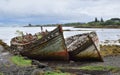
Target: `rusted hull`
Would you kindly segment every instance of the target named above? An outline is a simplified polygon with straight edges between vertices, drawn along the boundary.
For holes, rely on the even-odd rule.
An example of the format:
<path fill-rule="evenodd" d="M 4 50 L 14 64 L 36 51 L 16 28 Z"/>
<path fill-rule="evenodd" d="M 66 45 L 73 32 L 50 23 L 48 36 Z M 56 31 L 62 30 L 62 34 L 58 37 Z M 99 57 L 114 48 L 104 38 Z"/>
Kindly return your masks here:
<path fill-rule="evenodd" d="M 59 27 L 57 28 L 52 31 L 47 35 L 42 38 L 43 39 L 37 40 L 37 41 L 30 44 L 22 45 L 17 44 L 17 45 L 12 44 L 11 47 L 15 49 L 13 50 L 19 51 L 20 54 L 24 56 L 26 56 L 33 59 L 42 60 L 69 60 L 69 57 L 65 43 L 65 41 L 63 35 L 62 29 L 61 26 L 57 26 Z"/>
<path fill-rule="evenodd" d="M 64 44 L 64 41 L 61 35 L 60 35 L 56 37 L 51 39 L 51 40 L 37 46 L 30 50 L 26 50 L 23 52 L 20 53 L 24 56 L 26 56 L 30 58 L 41 60 L 68 60 L 68 53 L 66 48 Z"/>
<path fill-rule="evenodd" d="M 72 49 L 72 45 L 73 47 L 75 45 L 77 46 L 72 50 L 69 50 L 70 60 L 71 59 L 72 60 L 81 61 L 85 60 L 86 61 L 95 60 L 99 61 L 103 61 L 102 57 L 101 56 L 99 51 L 100 51 L 98 38 L 95 32 L 90 33 L 79 36 L 76 37 L 78 37 L 77 41 L 80 41 L 76 43 L 78 44 L 75 44 L 73 42 L 73 45 L 72 44 L 71 47 Z M 81 40 L 83 40 L 82 44 L 81 42 L 80 44 Z M 80 37 L 84 36 L 85 37 L 81 38 Z M 70 47 L 68 48 L 69 49 L 70 49 Z"/>
<path fill-rule="evenodd" d="M 66 40 L 65 42 L 63 35 L 62 28 L 61 26 L 57 26 L 59 27 L 55 29 L 48 34 L 42 38 L 35 41 L 31 41 L 31 43 L 21 44 L 23 43 L 14 42 L 14 37 L 11 42 L 11 46 L 12 50 L 14 50 L 20 54 L 24 56 L 26 56 L 33 59 L 42 60 L 63 60 L 61 61 L 66 60 L 78 60 L 76 61 L 85 60 L 96 60 L 103 61 L 99 51 L 100 51 L 99 45 L 99 41 L 97 36 L 95 32 L 87 33 L 83 34 L 79 34 L 71 37 Z"/>

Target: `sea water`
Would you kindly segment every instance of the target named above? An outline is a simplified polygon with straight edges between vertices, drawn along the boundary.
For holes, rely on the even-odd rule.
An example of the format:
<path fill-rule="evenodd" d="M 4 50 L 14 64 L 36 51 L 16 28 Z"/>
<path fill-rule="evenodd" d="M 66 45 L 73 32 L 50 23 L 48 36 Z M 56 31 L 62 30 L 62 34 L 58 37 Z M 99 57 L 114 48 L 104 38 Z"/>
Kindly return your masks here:
<path fill-rule="evenodd" d="M 78 34 L 87 33 L 93 31 L 95 31 L 97 34 L 101 44 L 112 44 L 110 45 L 115 44 L 120 45 L 119 41 L 118 41 L 120 38 L 120 29 L 113 29 L 115 28 L 111 29 L 99 28 L 79 28 L 67 27 L 63 27 L 63 30 L 72 30 L 70 31 L 65 31 L 63 32 L 64 34 L 65 39 L 66 38 L 70 36 L 72 36 Z M 25 33 L 23 34 L 29 33 L 33 34 L 37 32 L 41 32 L 41 31 L 40 27 L 0 27 L 0 39 L 1 39 L 6 43 L 9 45 L 10 45 L 10 42 L 11 38 L 16 37 L 14 36 L 18 36 L 18 34 L 16 34 L 16 32 L 17 30 L 22 31 Z M 43 27 L 43 30 L 47 30 L 46 29 L 49 31 L 50 31 L 56 28 L 57 27 Z"/>

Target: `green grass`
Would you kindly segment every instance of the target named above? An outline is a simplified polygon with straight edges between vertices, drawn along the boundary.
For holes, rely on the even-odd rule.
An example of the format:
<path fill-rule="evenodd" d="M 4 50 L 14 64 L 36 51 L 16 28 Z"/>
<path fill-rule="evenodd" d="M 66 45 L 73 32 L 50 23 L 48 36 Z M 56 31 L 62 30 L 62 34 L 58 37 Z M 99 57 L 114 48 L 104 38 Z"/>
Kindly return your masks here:
<path fill-rule="evenodd" d="M 30 60 L 26 60 L 22 57 L 20 56 L 14 56 L 12 57 L 11 58 L 12 62 L 17 65 L 20 66 L 30 66 L 32 61 Z"/>
<path fill-rule="evenodd" d="M 120 71 L 120 68 L 119 67 L 109 66 L 83 66 L 85 67 L 80 67 L 80 69 L 85 70 L 98 70 L 103 71 L 101 70 L 114 71 Z"/>
<path fill-rule="evenodd" d="M 70 73 L 66 73 L 58 72 L 45 72 L 45 75 L 70 75 Z"/>
<path fill-rule="evenodd" d="M 4 75 L 1 71 L 0 74 L 0 75 Z"/>

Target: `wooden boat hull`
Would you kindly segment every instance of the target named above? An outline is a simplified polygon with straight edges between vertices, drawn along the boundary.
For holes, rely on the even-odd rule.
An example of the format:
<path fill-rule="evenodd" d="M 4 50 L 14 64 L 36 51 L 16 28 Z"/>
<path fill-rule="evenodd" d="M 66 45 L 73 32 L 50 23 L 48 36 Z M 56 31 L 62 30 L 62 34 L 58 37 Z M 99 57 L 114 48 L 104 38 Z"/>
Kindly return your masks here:
<path fill-rule="evenodd" d="M 42 60 L 68 60 L 69 58 L 69 57 L 66 46 L 65 47 L 65 42 L 62 31 L 61 26 L 57 26 L 59 27 L 57 28 L 56 29 L 52 31 L 47 35 L 41 39 L 36 41 L 36 42 L 26 45 L 20 46 L 22 47 L 22 51 L 21 49 L 20 51 L 18 46 L 19 46 L 18 44 L 15 48 L 15 45 L 11 44 L 13 45 L 11 45 L 14 49 L 19 51 L 21 55 L 26 56 L 33 59 Z"/>
<path fill-rule="evenodd" d="M 64 42 L 64 40 L 60 38 L 61 36 L 62 35 L 58 36 L 52 39 L 51 40 L 39 45 L 32 49 L 28 51 L 29 50 L 27 50 L 23 52 L 20 53 L 24 56 L 26 56 L 33 59 L 44 60 L 68 60 L 68 53 L 66 48 L 64 44 L 63 46 Z"/>
<path fill-rule="evenodd" d="M 13 38 L 11 41 L 11 49 L 16 52 L 18 52 L 18 54 L 20 54 L 24 56 L 26 56 L 32 59 L 43 60 L 63 60 L 61 61 L 66 60 L 64 61 L 71 60 L 79 61 L 82 60 L 88 60 L 86 61 L 92 60 L 96 60 L 103 61 L 99 51 L 100 51 L 99 42 L 98 38 L 95 32 L 88 33 L 75 35 L 76 36 L 69 37 L 65 42 L 63 35 L 62 27 L 60 26 L 57 27 L 57 28 L 50 32 L 46 35 L 40 39 L 39 39 L 35 41 L 31 41 L 31 43 L 23 44 L 16 42 L 12 41 L 16 38 Z"/>
<path fill-rule="evenodd" d="M 99 61 L 103 61 L 102 57 L 101 56 L 99 51 L 100 51 L 99 45 L 99 41 L 97 36 L 95 32 L 90 32 L 92 33 L 84 34 L 83 34 L 79 36 L 80 35 L 75 35 L 75 37 L 77 37 L 78 38 L 76 43 L 74 43 L 69 47 L 68 47 L 70 58 L 69 57 L 70 60 L 81 61 L 88 61 L 93 60 L 91 61 L 95 60 Z M 70 39 L 76 41 L 74 38 L 74 35 L 73 37 L 72 35 L 73 39 Z M 72 49 L 73 48 L 73 50 L 69 50 Z M 82 37 L 84 38 L 81 38 Z"/>

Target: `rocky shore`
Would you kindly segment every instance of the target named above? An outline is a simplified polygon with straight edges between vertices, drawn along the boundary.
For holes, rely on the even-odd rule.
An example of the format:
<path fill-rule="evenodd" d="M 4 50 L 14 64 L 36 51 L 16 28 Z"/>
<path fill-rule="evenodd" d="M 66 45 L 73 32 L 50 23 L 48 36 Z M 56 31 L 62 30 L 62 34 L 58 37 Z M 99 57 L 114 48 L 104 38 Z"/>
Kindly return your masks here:
<path fill-rule="evenodd" d="M 45 72 L 52 72 L 54 71 L 58 73 L 58 75 L 66 75 L 66 74 L 69 75 L 119 75 L 120 73 L 120 64 L 119 66 L 120 60 L 120 46 L 116 45 L 107 45 L 101 46 L 101 55 L 103 56 L 104 62 L 94 62 L 96 61 L 92 62 L 88 61 L 84 62 L 79 61 L 79 62 L 70 61 L 66 62 L 58 62 L 52 61 L 54 62 L 48 61 L 39 61 L 41 62 L 34 60 L 32 60 L 32 62 L 30 66 L 19 66 L 14 63 L 11 61 L 11 57 L 13 56 L 15 56 L 10 53 L 9 52 L 9 46 L 6 46 L 8 45 L 1 41 L 0 42 L 0 75 L 54 75 L 52 74 L 48 73 L 48 74 Z M 83 70 L 79 68 L 83 67 L 85 66 L 109 66 L 118 67 L 117 71 L 111 70 L 113 69 L 105 70 L 107 69 L 103 70 Z M 61 72 L 65 74 L 61 74 L 60 74 Z M 55 75 L 57 74 L 53 74 Z"/>
<path fill-rule="evenodd" d="M 0 53 L 0 75 L 42 75 L 40 74 L 45 72 L 43 71 L 51 71 L 52 69 L 46 65 L 39 62 L 35 60 L 32 60 L 32 62 L 30 66 L 20 66 L 16 64 L 11 61 L 11 57 L 13 57 L 13 55 L 7 52 L 4 52 Z"/>
<path fill-rule="evenodd" d="M 45 72 L 43 71 L 51 71 L 52 69 L 46 65 L 39 62 L 40 61 L 35 60 L 31 60 L 32 62 L 30 66 L 22 66 L 18 65 L 13 62 L 12 61 L 11 59 L 14 55 L 9 52 L 9 46 L 6 45 L 8 44 L 6 44 L 0 40 L 0 75 L 41 75 L 41 74 Z"/>

